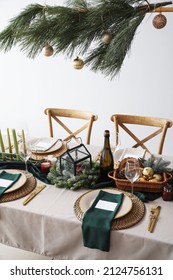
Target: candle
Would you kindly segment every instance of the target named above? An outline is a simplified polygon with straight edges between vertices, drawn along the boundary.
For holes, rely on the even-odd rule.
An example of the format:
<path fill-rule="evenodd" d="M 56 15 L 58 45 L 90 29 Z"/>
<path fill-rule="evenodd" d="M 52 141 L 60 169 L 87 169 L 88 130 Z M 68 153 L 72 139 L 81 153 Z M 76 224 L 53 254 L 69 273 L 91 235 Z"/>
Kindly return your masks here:
<path fill-rule="evenodd" d="M 12 133 L 13 137 L 14 146 L 16 154 L 17 161 L 18 160 L 20 160 L 19 152 L 17 139 L 16 134 L 16 133 L 15 129 L 12 129 Z"/>
<path fill-rule="evenodd" d="M 22 128 L 22 136 L 23 148 L 24 154 L 27 154 L 26 148 L 26 144 L 24 131 Z"/>
<path fill-rule="evenodd" d="M 10 157 L 12 159 L 13 158 L 12 153 L 12 148 L 10 136 L 8 127 L 7 129 L 7 133 L 8 145 Z"/>
<path fill-rule="evenodd" d="M 45 161 L 41 163 L 40 169 L 42 173 L 47 175 L 51 166 L 51 162 L 49 161 Z"/>
<path fill-rule="evenodd" d="M 2 160 L 5 160 L 5 149 L 2 136 L 1 131 L 0 129 L 0 144 L 2 155 Z"/>

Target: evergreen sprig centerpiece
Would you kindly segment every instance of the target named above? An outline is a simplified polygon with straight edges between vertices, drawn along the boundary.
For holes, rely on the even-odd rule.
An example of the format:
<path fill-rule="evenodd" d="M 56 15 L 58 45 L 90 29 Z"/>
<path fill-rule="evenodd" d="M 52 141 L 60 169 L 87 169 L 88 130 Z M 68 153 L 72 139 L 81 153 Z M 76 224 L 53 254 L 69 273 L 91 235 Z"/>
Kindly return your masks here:
<path fill-rule="evenodd" d="M 20 14 L 11 19 L 8 25 L 0 34 L 0 50 L 9 51 L 13 46 L 18 45 L 22 51 L 26 53 L 28 57 L 34 58 L 37 55 L 48 45 L 51 47 L 51 53 L 45 54 L 48 56 L 62 53 L 67 57 L 71 58 L 75 53 L 85 57 L 84 64 L 89 66 L 94 71 L 99 71 L 105 75 L 112 78 L 120 71 L 125 57 L 131 46 L 135 34 L 138 27 L 148 12 L 156 11 L 160 7 L 172 4 L 172 1 L 153 4 L 149 4 L 148 0 L 93 0 L 88 1 L 84 0 L 70 0 L 66 2 L 66 6 L 54 6 L 35 4 L 28 5 Z"/>
<path fill-rule="evenodd" d="M 80 167 L 80 171 L 75 177 L 73 174 L 73 170 L 71 170 L 71 165 L 68 164 L 68 161 L 64 161 L 60 166 L 60 162 L 59 159 L 56 163 L 56 165 L 50 168 L 50 172 L 48 173 L 47 178 L 50 182 L 52 184 L 59 188 L 64 188 L 72 190 L 76 190 L 82 188 L 87 188 L 91 187 L 97 183 L 100 177 L 100 164 L 97 162 L 92 162 L 92 168 L 89 161 L 85 162 L 84 161 Z"/>
<path fill-rule="evenodd" d="M 142 159 L 142 164 L 144 168 L 147 167 L 148 167 L 152 168 L 154 173 L 160 173 L 158 174 L 165 172 L 171 172 L 172 170 L 173 169 L 169 167 L 171 163 L 170 161 L 166 160 L 161 157 L 154 158 L 156 157 L 153 155 L 152 155 L 147 159 Z"/>

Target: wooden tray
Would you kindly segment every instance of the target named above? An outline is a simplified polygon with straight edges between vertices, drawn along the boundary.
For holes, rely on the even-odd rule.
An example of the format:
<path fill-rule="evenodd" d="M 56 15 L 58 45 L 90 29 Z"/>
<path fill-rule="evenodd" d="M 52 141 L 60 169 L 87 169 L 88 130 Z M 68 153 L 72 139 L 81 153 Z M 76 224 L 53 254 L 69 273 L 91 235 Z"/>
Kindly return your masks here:
<path fill-rule="evenodd" d="M 168 181 L 172 179 L 172 175 L 169 173 L 163 173 L 163 180 L 159 182 L 148 182 L 150 181 L 143 182 L 137 181 L 133 183 L 133 189 L 134 191 L 145 192 L 158 193 L 163 191 L 163 187 Z M 109 178 L 114 179 L 116 183 L 117 188 L 118 188 L 125 191 L 130 191 L 131 189 L 131 182 L 125 179 L 121 179 L 117 177 L 118 175 L 118 169 L 115 170 L 111 171 L 108 174 Z"/>

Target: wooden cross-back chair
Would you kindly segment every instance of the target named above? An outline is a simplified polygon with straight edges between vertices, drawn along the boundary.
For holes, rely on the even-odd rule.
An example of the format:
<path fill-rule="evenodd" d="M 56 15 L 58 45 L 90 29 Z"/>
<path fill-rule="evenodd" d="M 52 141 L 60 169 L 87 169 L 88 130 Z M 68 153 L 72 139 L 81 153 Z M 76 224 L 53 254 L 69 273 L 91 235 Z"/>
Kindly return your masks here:
<path fill-rule="evenodd" d="M 91 112 L 82 111 L 78 110 L 71 109 L 53 108 L 47 108 L 43 111 L 48 117 L 49 129 L 50 137 L 54 136 L 53 128 L 53 124 L 52 120 L 54 120 L 68 133 L 67 137 L 63 139 L 63 141 L 67 141 L 73 138 L 76 140 L 80 133 L 85 130 L 87 132 L 86 135 L 86 144 L 90 144 L 91 135 L 93 123 L 95 121 L 99 118 L 98 117 L 97 115 Z M 82 127 L 80 122 L 80 126 L 76 131 L 72 132 L 71 127 L 70 129 L 68 124 L 68 127 L 62 120 L 62 118 L 72 118 L 77 119 L 84 120 L 84 124 L 82 124 Z"/>
<path fill-rule="evenodd" d="M 133 148 L 136 148 L 140 146 L 144 149 L 150 153 L 151 153 L 145 144 L 147 142 L 153 138 L 160 134 L 160 138 L 158 146 L 158 151 L 157 149 L 158 154 L 162 154 L 163 147 L 168 127 L 169 129 L 172 125 L 172 121 L 168 119 L 154 117 L 146 116 L 126 115 L 117 114 L 113 114 L 111 117 L 111 121 L 115 122 L 114 123 L 116 133 L 117 132 L 119 132 L 119 127 L 120 127 L 129 135 L 135 140 L 136 144 L 133 145 Z M 146 126 L 155 127 L 156 130 L 153 133 L 149 132 L 148 136 L 147 136 L 141 140 L 131 131 L 134 129 L 134 125 Z M 147 134 L 147 129 L 146 132 Z"/>

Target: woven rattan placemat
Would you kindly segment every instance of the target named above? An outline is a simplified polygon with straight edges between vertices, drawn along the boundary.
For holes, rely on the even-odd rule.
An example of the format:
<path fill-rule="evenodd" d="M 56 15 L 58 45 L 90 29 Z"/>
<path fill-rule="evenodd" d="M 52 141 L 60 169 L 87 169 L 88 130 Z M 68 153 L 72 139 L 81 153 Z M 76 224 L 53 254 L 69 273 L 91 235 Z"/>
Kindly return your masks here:
<path fill-rule="evenodd" d="M 5 193 L 0 197 L 0 203 L 5 202 L 7 202 L 15 200 L 23 197 L 27 195 L 32 191 L 35 189 L 36 185 L 36 178 L 33 176 L 29 178 L 28 177 L 26 183 L 18 189 L 15 190 L 11 192 Z"/>
<path fill-rule="evenodd" d="M 35 160 L 41 160 L 50 155 L 54 156 L 52 157 L 57 157 L 61 156 L 64 152 L 66 152 L 67 149 L 66 142 L 62 142 L 62 144 L 61 148 L 56 151 L 48 153 L 49 152 L 43 153 L 36 153 L 32 152 L 32 158 Z"/>
<path fill-rule="evenodd" d="M 117 230 L 124 229 L 128 228 L 138 223 L 143 217 L 145 213 L 145 206 L 144 204 L 138 197 L 134 196 L 132 209 L 131 210 L 129 213 L 122 217 L 113 220 L 111 229 L 113 230 Z M 80 207 L 80 201 L 83 195 L 76 200 L 76 201 L 74 205 L 74 211 L 77 217 L 80 221 L 82 221 L 84 214 Z M 131 194 L 127 192 L 121 191 L 125 194 L 130 197 Z M 107 190 L 105 189 L 104 189 L 105 191 Z"/>

